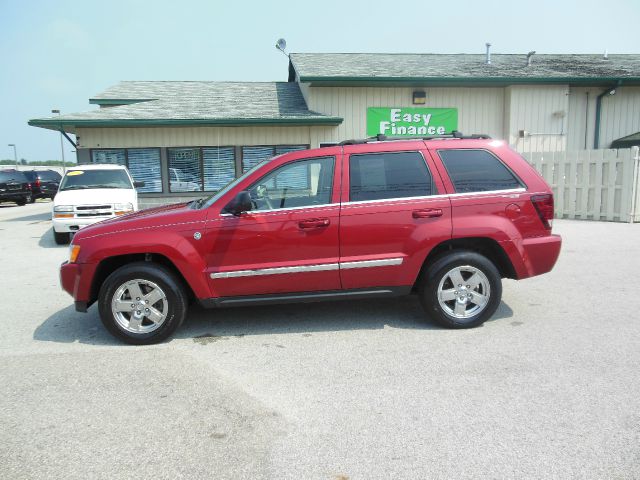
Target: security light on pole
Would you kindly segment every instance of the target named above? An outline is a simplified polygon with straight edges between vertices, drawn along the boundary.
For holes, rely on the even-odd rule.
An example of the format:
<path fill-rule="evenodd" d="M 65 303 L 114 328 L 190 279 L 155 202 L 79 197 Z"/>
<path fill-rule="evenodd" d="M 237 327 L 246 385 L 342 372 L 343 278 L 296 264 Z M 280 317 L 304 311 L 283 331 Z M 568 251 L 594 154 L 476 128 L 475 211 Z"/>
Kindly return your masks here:
<path fill-rule="evenodd" d="M 60 141 L 62 160 L 63 174 L 66 173 L 65 159 L 64 154 L 64 147 L 62 129 L 61 127 L 60 134 Z M 51 113 L 56 114 L 59 116 L 61 115 L 61 111 L 58 109 L 53 109 L 52 108 Z"/>
<path fill-rule="evenodd" d="M 8 144 L 9 147 L 13 147 L 14 153 L 14 157 L 16 168 L 17 171 L 18 169 L 18 162 L 16 149 L 16 145 L 14 144 Z"/>

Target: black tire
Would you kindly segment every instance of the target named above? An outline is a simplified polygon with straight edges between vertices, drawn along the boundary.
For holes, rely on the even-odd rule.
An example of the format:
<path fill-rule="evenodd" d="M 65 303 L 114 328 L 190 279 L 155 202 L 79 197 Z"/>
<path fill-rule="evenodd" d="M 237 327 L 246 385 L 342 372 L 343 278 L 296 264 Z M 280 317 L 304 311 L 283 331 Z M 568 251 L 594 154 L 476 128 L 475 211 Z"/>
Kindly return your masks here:
<path fill-rule="evenodd" d="M 67 232 L 57 232 L 53 229 L 53 234 L 55 243 L 58 245 L 65 245 L 69 243 L 70 241 L 70 234 Z"/>
<path fill-rule="evenodd" d="M 30 195 L 28 196 L 27 197 L 27 203 L 34 204 L 36 200 L 36 197 L 34 195 Z"/>
<path fill-rule="evenodd" d="M 28 201 L 30 197 L 25 197 L 25 198 L 17 200 L 14 202 L 19 206 L 25 206 Z"/>
<path fill-rule="evenodd" d="M 124 342 L 135 345 L 147 345 L 161 342 L 169 337 L 182 325 L 187 313 L 188 299 L 181 281 L 168 269 L 160 265 L 149 262 L 136 262 L 121 267 L 108 276 L 100 288 L 98 303 L 101 320 L 107 330 L 113 335 Z M 166 312 L 166 316 L 156 329 L 148 332 L 138 333 L 127 330 L 117 319 L 111 307 L 112 301 L 120 288 L 125 288 L 123 295 L 130 296 L 133 306 L 137 301 L 132 297 L 130 291 L 124 286 L 133 279 L 154 284 L 161 289 L 165 297 L 150 305 L 159 311 L 163 308 Z M 143 317 L 141 328 L 155 328 L 153 323 L 149 318 Z M 125 312 L 123 320 L 132 322 L 133 316 Z M 146 285 L 142 285 L 141 289 Z"/>
<path fill-rule="evenodd" d="M 419 297 L 422 305 L 427 314 L 437 323 L 443 327 L 460 329 L 476 327 L 482 324 L 494 314 L 501 301 L 502 291 L 501 277 L 495 265 L 487 258 L 477 253 L 460 249 L 447 254 L 435 260 L 423 274 L 418 286 Z M 463 280 L 471 280 L 475 273 L 481 273 L 475 280 L 482 279 L 478 285 L 453 284 L 452 276 L 457 268 L 462 268 L 459 272 Z M 446 300 L 443 294 L 443 305 L 438 298 L 441 283 L 444 294 L 453 292 L 457 298 L 453 300 Z M 488 300 L 482 307 L 474 302 L 475 298 L 485 301 L 488 296 Z M 459 312 L 455 312 L 456 306 L 460 308 Z"/>

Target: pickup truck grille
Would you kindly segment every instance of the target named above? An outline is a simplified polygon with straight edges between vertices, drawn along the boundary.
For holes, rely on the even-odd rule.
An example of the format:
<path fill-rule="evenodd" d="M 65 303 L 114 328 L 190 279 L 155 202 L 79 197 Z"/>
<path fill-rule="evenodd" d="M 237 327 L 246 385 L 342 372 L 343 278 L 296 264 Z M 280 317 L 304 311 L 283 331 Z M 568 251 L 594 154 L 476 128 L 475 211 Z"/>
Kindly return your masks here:
<path fill-rule="evenodd" d="M 76 218 L 89 218 L 106 217 L 110 217 L 114 215 L 113 205 L 103 204 L 98 205 L 88 205 L 76 206 L 74 213 Z"/>
<path fill-rule="evenodd" d="M 112 205 L 85 205 L 81 206 L 77 206 L 76 209 L 77 211 L 90 210 L 110 210 L 112 209 Z"/>

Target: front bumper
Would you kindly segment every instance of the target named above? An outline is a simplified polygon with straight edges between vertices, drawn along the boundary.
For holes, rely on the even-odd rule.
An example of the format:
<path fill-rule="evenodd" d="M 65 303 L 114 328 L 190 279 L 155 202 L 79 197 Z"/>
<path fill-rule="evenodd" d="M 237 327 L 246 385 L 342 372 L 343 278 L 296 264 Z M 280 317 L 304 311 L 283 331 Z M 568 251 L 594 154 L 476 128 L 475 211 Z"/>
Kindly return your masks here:
<path fill-rule="evenodd" d="M 70 263 L 66 261 L 61 264 L 60 271 L 60 281 L 62 288 L 74 298 L 77 311 L 85 311 L 93 302 L 91 287 L 93 277 L 95 272 L 96 266 L 92 264 L 88 264 Z"/>
<path fill-rule="evenodd" d="M 76 232 L 80 229 L 87 226 L 109 218 L 114 218 L 110 216 L 108 217 L 66 218 L 52 218 L 52 222 L 54 230 L 59 233 Z"/>

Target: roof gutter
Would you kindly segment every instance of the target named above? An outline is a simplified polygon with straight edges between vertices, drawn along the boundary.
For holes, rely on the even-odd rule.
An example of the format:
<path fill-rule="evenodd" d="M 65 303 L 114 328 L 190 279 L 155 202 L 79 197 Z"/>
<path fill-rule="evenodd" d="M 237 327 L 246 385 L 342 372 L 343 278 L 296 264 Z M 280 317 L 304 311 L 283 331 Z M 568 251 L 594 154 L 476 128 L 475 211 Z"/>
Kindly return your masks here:
<path fill-rule="evenodd" d="M 614 94 L 617 87 L 622 86 L 622 80 L 618 80 L 616 84 L 612 86 L 605 90 L 597 96 L 596 100 L 596 104 L 594 134 L 594 149 L 599 149 L 600 139 L 601 115 L 602 100 L 605 96 Z"/>

